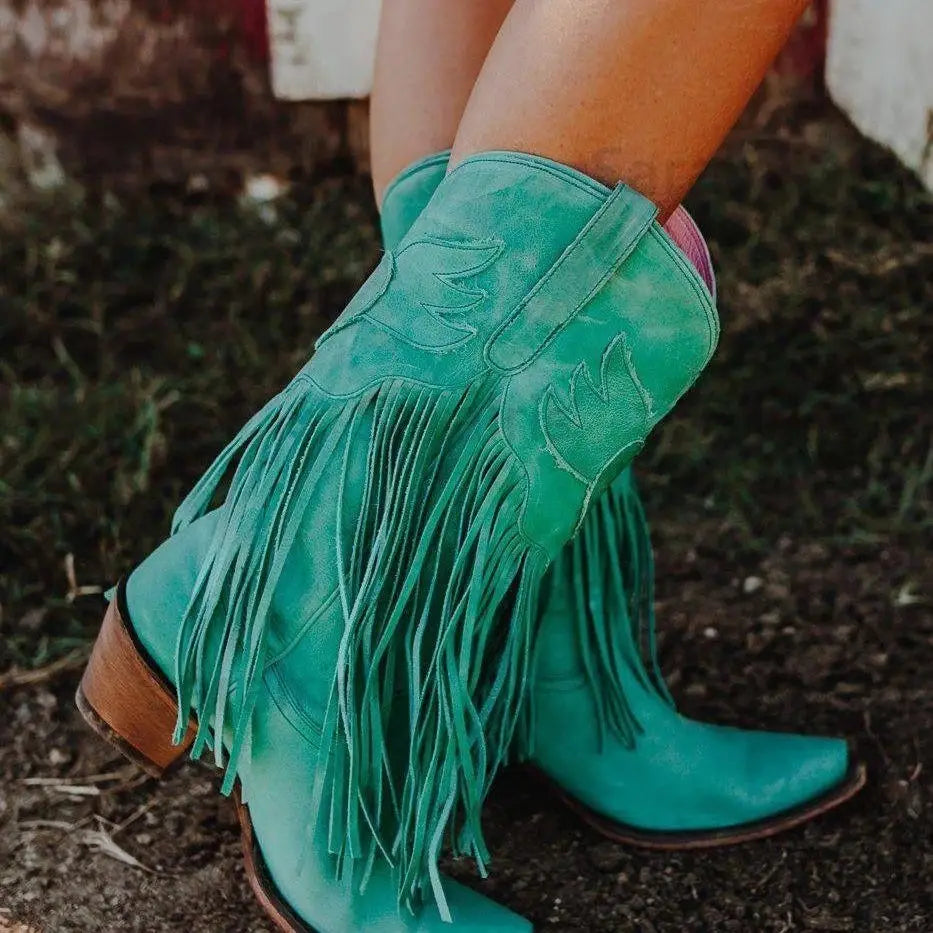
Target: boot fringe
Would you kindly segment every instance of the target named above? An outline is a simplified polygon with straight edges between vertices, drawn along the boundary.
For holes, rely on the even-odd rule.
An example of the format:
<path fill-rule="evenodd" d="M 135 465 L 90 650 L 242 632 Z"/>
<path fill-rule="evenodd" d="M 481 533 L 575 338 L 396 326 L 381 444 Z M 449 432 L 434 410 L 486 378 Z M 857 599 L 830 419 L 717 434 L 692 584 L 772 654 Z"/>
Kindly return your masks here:
<path fill-rule="evenodd" d="M 225 768 L 224 792 L 231 791 L 266 665 L 266 639 L 272 598 L 288 554 L 324 475 L 339 470 L 335 572 L 343 630 L 324 726 L 320 764 L 309 815 L 313 826 L 324 819 L 337 873 L 361 871 L 363 885 L 376 858 L 383 857 L 397 869 L 399 903 L 414 909 L 429 886 L 443 916 L 450 918 L 436 863 L 446 840 L 457 854 L 471 854 L 483 873 L 489 856 L 481 828 L 481 806 L 493 777 L 507 757 L 519 721 L 530 672 L 536 588 L 546 561 L 519 530 L 524 479 L 498 426 L 497 382 L 486 378 L 464 389 L 443 390 L 390 379 L 352 398 L 333 398 L 302 374 L 243 428 L 179 508 L 172 531 L 181 529 L 209 510 L 226 476 L 233 471 L 215 538 L 201 569 L 178 637 L 178 740 L 192 710 L 201 713 L 192 756 L 212 745 L 216 764 Z M 365 475 L 361 494 L 348 501 L 350 472 Z M 233 723 L 227 702 L 233 688 L 239 709 Z"/>
<path fill-rule="evenodd" d="M 607 731 L 632 748 L 642 730 L 627 699 L 625 685 L 635 678 L 643 687 L 674 705 L 658 663 L 654 604 L 654 565 L 649 529 L 630 467 L 624 471 L 586 516 L 581 531 L 550 569 L 561 586 L 572 586 L 575 608 L 574 617 L 584 672 L 593 699 L 601 741 L 605 741 Z"/>

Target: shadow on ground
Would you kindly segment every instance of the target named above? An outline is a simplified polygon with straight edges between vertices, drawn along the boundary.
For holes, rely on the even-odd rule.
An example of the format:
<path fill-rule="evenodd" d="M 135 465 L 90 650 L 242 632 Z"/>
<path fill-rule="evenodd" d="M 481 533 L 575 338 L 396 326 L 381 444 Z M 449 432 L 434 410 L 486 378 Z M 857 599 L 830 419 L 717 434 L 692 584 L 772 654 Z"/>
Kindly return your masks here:
<path fill-rule="evenodd" d="M 663 665 L 686 712 L 730 723 L 851 734 L 871 765 L 871 787 L 845 810 L 781 838 L 710 853 L 644 854 L 601 841 L 518 771 L 503 776 L 487 807 L 495 859 L 493 880 L 478 883 L 466 863 L 450 869 L 530 917 L 540 929 L 597 933 L 709 931 L 927 931 L 933 928 L 930 777 L 933 772 L 933 405 L 933 206 L 912 179 L 830 110 L 802 107 L 736 136 L 697 188 L 691 205 L 710 235 L 721 276 L 722 348 L 710 372 L 638 462 L 657 537 Z M 231 433 L 304 362 L 312 342 L 376 261 L 378 248 L 367 182 L 341 174 L 294 181 L 288 197 L 261 213 L 209 192 L 153 184 L 106 195 L 89 186 L 5 220 L 0 239 L 0 672 L 0 850 L 0 929 L 17 921 L 37 931 L 258 931 L 270 928 L 250 898 L 240 863 L 236 821 L 211 772 L 191 763 L 159 786 L 124 764 L 80 724 L 71 702 L 81 658 L 102 612 L 99 593 L 162 538 L 174 503 Z"/>

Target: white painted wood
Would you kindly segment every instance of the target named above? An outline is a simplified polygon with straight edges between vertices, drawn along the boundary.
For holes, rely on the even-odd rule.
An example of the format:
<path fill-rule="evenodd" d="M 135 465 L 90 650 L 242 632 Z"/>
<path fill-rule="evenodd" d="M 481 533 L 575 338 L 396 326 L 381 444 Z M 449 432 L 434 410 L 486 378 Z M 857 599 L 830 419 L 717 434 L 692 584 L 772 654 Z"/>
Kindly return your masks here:
<path fill-rule="evenodd" d="M 288 100 L 358 98 L 368 96 L 372 86 L 375 49 L 381 0 L 267 0 L 270 37 L 270 52 L 273 89 L 277 97 Z"/>
<path fill-rule="evenodd" d="M 908 165 L 919 173 L 927 186 L 933 190 L 933 0 L 832 0 L 827 80 L 832 97 L 865 134 L 889 147 Z"/>

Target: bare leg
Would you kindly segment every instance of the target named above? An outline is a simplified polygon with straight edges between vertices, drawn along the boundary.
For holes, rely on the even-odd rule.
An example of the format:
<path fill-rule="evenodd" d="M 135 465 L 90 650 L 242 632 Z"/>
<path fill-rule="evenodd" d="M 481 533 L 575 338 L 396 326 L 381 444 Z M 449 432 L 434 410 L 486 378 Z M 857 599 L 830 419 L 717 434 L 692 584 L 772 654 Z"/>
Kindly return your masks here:
<path fill-rule="evenodd" d="M 371 111 L 371 141 L 373 181 L 378 203 L 390 180 L 411 162 L 452 145 L 464 109 L 480 69 L 513 0 L 385 0 L 381 19 Z"/>
<path fill-rule="evenodd" d="M 496 149 L 520 150 L 552 158 L 610 183 L 625 181 L 658 204 L 663 218 L 670 214 L 700 174 L 740 114 L 807 5 L 805 0 L 517 0 L 486 59 L 457 133 L 452 164 L 475 152 Z"/>

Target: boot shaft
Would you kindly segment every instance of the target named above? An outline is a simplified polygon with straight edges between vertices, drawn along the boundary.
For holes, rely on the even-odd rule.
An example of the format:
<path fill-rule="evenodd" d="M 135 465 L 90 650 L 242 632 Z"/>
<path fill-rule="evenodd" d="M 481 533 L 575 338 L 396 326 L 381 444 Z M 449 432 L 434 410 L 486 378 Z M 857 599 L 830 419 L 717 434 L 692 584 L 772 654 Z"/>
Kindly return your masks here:
<path fill-rule="evenodd" d="M 229 484 L 192 585 L 175 646 L 180 730 L 192 709 L 200 714 L 193 754 L 206 747 L 213 733 L 231 738 L 213 746 L 231 789 L 264 683 L 278 675 L 300 720 L 321 731 L 321 767 L 309 810 L 329 814 L 329 846 L 340 862 L 388 856 L 398 863 L 400 899 L 413 903 L 428 884 L 441 905 L 435 866 L 446 828 L 454 827 L 456 849 L 486 861 L 479 814 L 492 777 L 508 755 L 527 691 L 539 583 L 548 562 L 579 527 L 593 500 L 611 483 L 706 364 L 715 344 L 718 323 L 708 293 L 694 270 L 656 224 L 654 206 L 624 185 L 611 190 L 562 165 L 514 153 L 493 153 L 467 160 L 445 178 L 425 210 L 317 345 L 316 353 L 289 386 L 247 423 L 179 508 L 168 548 L 204 520 L 229 475 Z"/>
<path fill-rule="evenodd" d="M 526 475 L 528 492 L 521 525 L 529 540 L 552 557 L 578 526 L 591 499 L 606 487 L 708 362 L 719 332 L 710 295 L 694 270 L 654 221 L 656 210 L 647 200 L 621 184 L 613 191 L 564 166 L 516 153 L 493 153 L 467 160 L 447 177 L 395 252 L 387 252 L 379 267 L 334 326 L 317 343 L 318 352 L 302 373 L 329 397 L 355 397 L 389 378 L 442 389 L 460 389 L 484 379 L 498 384 L 506 395 L 500 414 L 500 428 Z"/>

